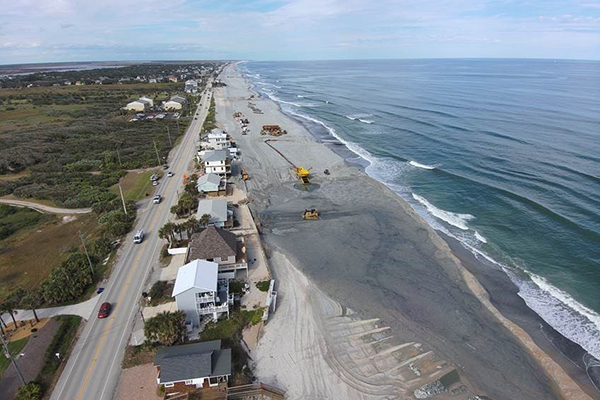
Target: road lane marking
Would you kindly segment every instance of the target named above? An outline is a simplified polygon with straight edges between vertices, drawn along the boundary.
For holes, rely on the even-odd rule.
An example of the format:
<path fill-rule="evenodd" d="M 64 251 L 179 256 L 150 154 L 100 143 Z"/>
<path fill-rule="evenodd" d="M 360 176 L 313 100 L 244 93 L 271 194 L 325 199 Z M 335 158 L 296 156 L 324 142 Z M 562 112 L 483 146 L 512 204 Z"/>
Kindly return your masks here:
<path fill-rule="evenodd" d="M 97 362 L 98 356 L 103 347 L 108 335 L 108 332 L 114 321 L 115 313 L 116 309 L 122 301 L 134 273 L 140 264 L 141 258 L 149 242 L 147 240 L 139 250 L 133 266 L 130 270 L 125 283 L 122 288 L 117 299 L 115 310 L 113 313 L 109 322 L 102 332 L 102 336 L 100 342 L 97 346 L 91 362 L 87 369 L 81 387 L 75 400 L 80 400 L 84 393 L 92 372 Z M 181 167 L 182 155 L 186 144 L 184 139 L 181 143 L 176 155 L 175 158 L 179 159 L 176 163 L 178 167 Z M 149 231 L 153 231 L 158 221 L 157 220 L 161 215 L 159 207 L 150 224 Z M 168 190 L 174 181 L 172 180 L 167 183 L 164 192 Z M 194 132 L 192 123 L 189 128 L 190 132 Z M 130 322 L 131 313 L 126 325 Z M 154 247 L 156 250 L 157 241 Z M 143 286 L 144 281 L 140 282 Z M 102 393 L 104 393 L 104 388 Z"/>
<path fill-rule="evenodd" d="M 141 281 L 139 286 L 136 292 L 138 293 L 138 298 L 144 284 L 147 279 L 151 269 L 147 267 L 146 273 Z M 118 350 L 117 350 L 110 365 L 107 376 L 110 377 L 115 362 L 118 355 Z M 109 382 L 107 378 L 102 390 L 101 394 L 98 400 L 102 400 L 106 391 L 107 386 Z M 124 337 L 128 330 L 124 329 L 118 344 L 117 349 L 121 348 Z M 130 324 L 132 317 L 134 313 L 135 307 L 133 307 L 130 312 L 130 314 L 127 321 L 126 326 Z M 182 157 L 183 155 L 179 154 L 173 158 L 178 158 L 177 167 L 181 167 Z M 161 241 L 156 241 L 154 248 L 151 253 L 152 255 L 156 253 L 156 250 Z M 184 142 L 183 140 L 177 153 L 183 152 L 184 147 Z M 185 168 L 186 161 L 187 160 L 183 159 L 183 168 Z M 177 186 L 183 185 L 183 178 L 181 181 Z M 193 132 L 192 126 L 190 126 L 191 131 Z M 206 114 L 202 120 L 202 121 L 206 118 Z M 183 138 L 186 140 L 191 140 L 188 138 Z M 134 326 L 133 324 L 132 331 L 133 331 Z M 193 134 L 191 137 L 193 138 Z"/>

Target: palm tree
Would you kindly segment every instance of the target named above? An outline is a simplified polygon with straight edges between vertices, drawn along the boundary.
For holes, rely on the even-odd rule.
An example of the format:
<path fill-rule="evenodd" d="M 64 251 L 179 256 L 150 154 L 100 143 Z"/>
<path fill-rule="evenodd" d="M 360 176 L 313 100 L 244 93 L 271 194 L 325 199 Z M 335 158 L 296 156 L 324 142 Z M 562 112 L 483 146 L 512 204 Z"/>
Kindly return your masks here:
<path fill-rule="evenodd" d="M 211 215 L 209 214 L 203 214 L 200 219 L 199 222 L 200 225 L 204 227 L 205 227 L 210 223 Z"/>
<path fill-rule="evenodd" d="M 38 290 L 34 290 L 26 293 L 21 300 L 20 304 L 23 308 L 27 309 L 31 309 L 35 318 L 36 322 L 39 322 L 39 319 L 35 309 L 42 305 L 42 299 L 41 294 Z"/>
<path fill-rule="evenodd" d="M 155 342 L 157 341 L 165 345 L 170 346 L 182 340 L 186 331 L 185 324 L 185 313 L 181 311 L 175 312 L 163 312 L 158 314 L 154 317 L 147 320 L 144 326 L 144 335 L 150 340 Z"/>
<path fill-rule="evenodd" d="M 0 309 L 5 312 L 10 314 L 16 329 L 17 325 L 17 324 L 16 320 L 14 316 L 14 312 L 18 304 L 14 301 L 14 297 L 12 295 L 1 304 Z"/>
<path fill-rule="evenodd" d="M 170 246 L 171 242 L 170 237 L 166 229 L 165 230 L 165 225 L 158 230 L 158 234 L 159 238 L 167 240 Z"/>

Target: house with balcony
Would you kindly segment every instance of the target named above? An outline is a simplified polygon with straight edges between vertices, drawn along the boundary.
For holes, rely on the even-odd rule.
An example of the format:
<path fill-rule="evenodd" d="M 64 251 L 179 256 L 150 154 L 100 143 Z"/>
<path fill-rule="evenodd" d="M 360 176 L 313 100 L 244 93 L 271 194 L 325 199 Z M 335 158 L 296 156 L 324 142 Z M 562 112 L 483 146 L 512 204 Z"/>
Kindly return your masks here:
<path fill-rule="evenodd" d="M 226 195 L 227 187 L 227 180 L 223 178 L 216 174 L 208 173 L 198 178 L 197 184 L 197 188 L 198 192 L 203 193 L 211 197 L 217 196 L 221 196 Z"/>
<path fill-rule="evenodd" d="M 205 173 L 211 173 L 219 175 L 225 177 L 231 174 L 231 160 L 228 149 L 222 149 L 220 150 L 215 150 L 205 151 L 202 161 Z"/>
<path fill-rule="evenodd" d="M 209 221 L 209 225 L 213 225 L 220 228 L 229 229 L 233 227 L 233 210 L 229 209 L 229 208 L 226 198 L 216 198 L 212 199 L 205 199 L 199 201 L 196 218 L 199 222 L 204 214 L 210 215 Z"/>
<path fill-rule="evenodd" d="M 229 283 L 227 279 L 218 279 L 218 263 L 201 260 L 194 260 L 179 268 L 172 295 L 175 298 L 178 310 L 183 311 L 186 315 L 186 325 L 190 331 L 195 327 L 199 327 L 201 322 L 210 319 L 216 321 L 220 317 L 224 315 L 229 316 L 229 310 L 234 301 L 233 294 L 229 294 Z"/>
<path fill-rule="evenodd" d="M 187 260 L 196 260 L 196 259 L 218 263 L 218 277 L 222 279 L 235 279 L 237 271 L 245 271 L 247 278 L 248 272 L 247 252 L 244 239 L 230 232 L 214 226 L 210 226 L 200 232 L 193 234 L 187 251 Z"/>
<path fill-rule="evenodd" d="M 202 389 L 202 393 L 226 393 L 227 383 L 231 375 L 231 349 L 221 349 L 221 340 L 209 341 L 157 349 L 154 362 L 157 372 L 157 384 L 163 385 L 166 396 L 185 393 Z M 226 398 L 225 394 L 221 397 L 209 397 L 215 399 Z"/>
<path fill-rule="evenodd" d="M 225 133 L 215 129 L 206 135 L 205 140 L 201 142 L 202 149 L 207 149 L 218 150 L 225 149 L 229 148 L 231 144 L 229 138 L 229 136 Z"/>

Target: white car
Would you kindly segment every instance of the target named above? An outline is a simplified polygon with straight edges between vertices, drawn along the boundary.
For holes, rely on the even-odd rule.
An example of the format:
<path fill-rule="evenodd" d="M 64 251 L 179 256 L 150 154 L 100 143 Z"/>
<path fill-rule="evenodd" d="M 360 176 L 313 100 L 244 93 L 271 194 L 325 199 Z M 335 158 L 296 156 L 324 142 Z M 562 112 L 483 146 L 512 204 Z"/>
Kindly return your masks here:
<path fill-rule="evenodd" d="M 160 195 L 155 195 L 153 199 L 153 203 L 155 204 L 159 204 L 162 200 L 162 196 Z"/>
<path fill-rule="evenodd" d="M 174 175 L 174 173 L 170 171 L 169 171 L 167 175 L 169 177 L 173 177 Z"/>
<path fill-rule="evenodd" d="M 158 186 L 159 182 L 158 180 L 153 180 L 152 183 L 153 186 Z"/>

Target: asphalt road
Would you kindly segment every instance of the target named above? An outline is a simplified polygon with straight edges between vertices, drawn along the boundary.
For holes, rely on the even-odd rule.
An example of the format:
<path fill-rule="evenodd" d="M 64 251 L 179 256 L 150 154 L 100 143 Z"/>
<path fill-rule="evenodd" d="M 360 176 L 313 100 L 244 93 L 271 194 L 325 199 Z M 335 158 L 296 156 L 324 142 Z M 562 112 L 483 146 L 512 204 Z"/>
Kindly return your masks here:
<path fill-rule="evenodd" d="M 198 109 L 199 115 L 197 119 L 193 120 L 180 144 L 171 153 L 169 159 L 170 170 L 175 174 L 173 178 L 163 177 L 156 193 L 163 195 L 163 200 L 158 206 L 150 202 L 139 211 L 138 221 L 134 229 L 125 239 L 121 253 L 98 304 L 109 302 L 114 306 L 111 315 L 105 319 L 97 319 L 94 313 L 87 323 L 51 396 L 51 400 L 108 400 L 113 398 L 121 371 L 121 364 L 135 318 L 140 318 L 139 300 L 152 265 L 157 263 L 163 240 L 159 239 L 157 231 L 169 219 L 171 206 L 177 203 L 177 191 L 182 187 L 183 175 L 195 153 L 195 143 L 208 110 L 210 95 L 205 91 Z M 132 238 L 137 229 L 143 229 L 146 234 L 145 240 L 140 244 L 133 244 Z"/>

